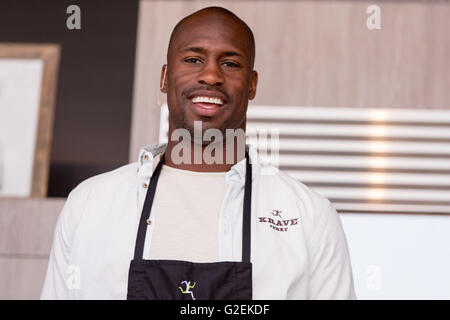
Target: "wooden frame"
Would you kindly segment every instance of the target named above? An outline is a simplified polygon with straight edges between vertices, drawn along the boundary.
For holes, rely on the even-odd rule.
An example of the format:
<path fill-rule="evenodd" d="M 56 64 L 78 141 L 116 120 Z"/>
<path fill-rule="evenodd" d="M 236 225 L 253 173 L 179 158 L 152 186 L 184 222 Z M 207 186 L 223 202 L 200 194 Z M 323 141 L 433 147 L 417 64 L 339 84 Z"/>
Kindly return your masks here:
<path fill-rule="evenodd" d="M 33 44 L 11 43 L 0 43 L 0 59 L 40 59 L 43 63 L 41 85 L 39 103 L 39 110 L 34 153 L 34 157 L 30 195 L 32 197 L 46 197 L 47 193 L 51 145 L 52 138 L 54 111 L 60 55 L 60 47 L 56 44 Z"/>

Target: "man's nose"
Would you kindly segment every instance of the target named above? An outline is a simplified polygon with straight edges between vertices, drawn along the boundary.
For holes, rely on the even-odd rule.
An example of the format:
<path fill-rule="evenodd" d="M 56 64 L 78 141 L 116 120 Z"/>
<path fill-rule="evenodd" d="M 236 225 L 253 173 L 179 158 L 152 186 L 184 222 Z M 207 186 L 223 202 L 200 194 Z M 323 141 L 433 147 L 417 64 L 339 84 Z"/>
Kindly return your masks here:
<path fill-rule="evenodd" d="M 222 85 L 224 81 L 224 78 L 220 66 L 213 62 L 209 62 L 204 65 L 198 77 L 198 81 L 203 84 L 214 86 Z"/>

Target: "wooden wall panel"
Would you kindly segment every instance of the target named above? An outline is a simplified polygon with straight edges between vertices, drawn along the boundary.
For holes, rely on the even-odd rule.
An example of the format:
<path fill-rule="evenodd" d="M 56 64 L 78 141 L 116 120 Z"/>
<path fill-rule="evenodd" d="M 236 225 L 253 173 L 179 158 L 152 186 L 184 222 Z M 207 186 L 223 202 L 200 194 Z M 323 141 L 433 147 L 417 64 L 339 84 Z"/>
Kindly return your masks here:
<path fill-rule="evenodd" d="M 132 128 L 130 151 L 130 161 L 135 161 L 140 147 L 158 140 L 159 112 L 156 103 L 161 64 L 165 63 L 168 40 L 173 27 L 182 18 L 198 9 L 211 5 L 218 5 L 230 9 L 247 22 L 254 32 L 257 50 L 255 68 L 259 73 L 259 84 L 256 98 L 252 103 L 260 105 L 285 105 L 386 108 L 450 108 L 450 38 L 448 34 L 450 27 L 450 1 L 381 1 L 377 3 L 381 9 L 381 30 L 368 30 L 366 26 L 366 8 L 374 2 L 360 1 L 178 1 L 141 1 L 140 5 Z"/>
<path fill-rule="evenodd" d="M 57 219 L 65 201 L 63 198 L 48 198 L 44 199 L 34 198 L 0 198 L 0 299 L 39 299 L 45 277 L 54 231 Z"/>

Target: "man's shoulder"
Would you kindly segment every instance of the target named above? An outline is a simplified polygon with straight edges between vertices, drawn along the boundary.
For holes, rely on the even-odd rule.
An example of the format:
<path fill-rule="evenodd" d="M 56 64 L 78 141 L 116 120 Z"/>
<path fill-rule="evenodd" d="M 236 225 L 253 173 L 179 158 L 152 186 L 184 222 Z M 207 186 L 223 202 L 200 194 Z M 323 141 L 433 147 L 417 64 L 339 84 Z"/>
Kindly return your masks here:
<path fill-rule="evenodd" d="M 336 215 L 337 213 L 331 201 L 324 195 L 308 186 L 297 178 L 281 170 L 277 169 L 271 173 L 273 174 L 262 174 L 261 176 L 262 188 L 265 192 L 264 198 L 267 198 L 267 193 L 275 195 L 276 201 L 281 201 L 288 202 L 298 210 L 299 216 L 302 220 L 305 226 L 309 226 L 314 229 L 318 226 L 326 222 L 330 215 Z"/>
<path fill-rule="evenodd" d="M 261 177 L 263 182 L 266 186 L 274 189 L 278 189 L 278 192 L 288 193 L 294 196 L 298 200 L 302 202 L 310 202 L 313 206 L 318 204 L 322 205 L 329 202 L 328 198 L 323 195 L 305 184 L 299 179 L 284 171 L 277 168 L 272 167 L 266 171 L 262 170 Z"/>
<path fill-rule="evenodd" d="M 91 192 L 92 191 L 104 191 L 108 192 L 112 189 L 114 189 L 136 183 L 136 178 L 138 165 L 137 162 L 124 165 L 116 169 L 93 176 L 83 181 L 79 184 L 71 191 L 70 196 L 73 197 L 79 197 Z"/>

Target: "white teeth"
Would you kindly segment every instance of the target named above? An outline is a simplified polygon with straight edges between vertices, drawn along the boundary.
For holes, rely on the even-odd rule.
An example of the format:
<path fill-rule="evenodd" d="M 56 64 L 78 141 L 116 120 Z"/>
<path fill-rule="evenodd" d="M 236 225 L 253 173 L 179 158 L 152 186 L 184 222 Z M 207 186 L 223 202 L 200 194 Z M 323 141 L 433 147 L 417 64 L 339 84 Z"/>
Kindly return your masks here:
<path fill-rule="evenodd" d="M 217 98 L 201 96 L 197 96 L 193 98 L 192 101 L 194 103 L 204 102 L 211 103 L 219 105 L 223 105 L 223 101 L 221 99 Z"/>

